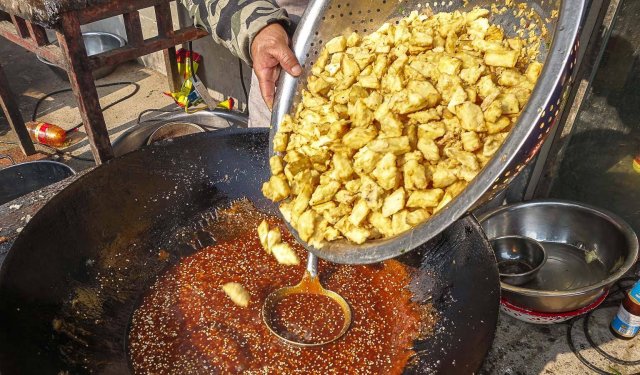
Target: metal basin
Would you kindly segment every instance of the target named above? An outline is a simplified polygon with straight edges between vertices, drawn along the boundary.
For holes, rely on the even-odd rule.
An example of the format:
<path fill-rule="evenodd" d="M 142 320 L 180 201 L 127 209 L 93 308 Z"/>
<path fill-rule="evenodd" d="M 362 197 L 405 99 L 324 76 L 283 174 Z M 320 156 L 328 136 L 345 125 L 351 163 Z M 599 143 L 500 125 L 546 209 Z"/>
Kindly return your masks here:
<path fill-rule="evenodd" d="M 547 261 L 547 255 L 545 249 L 540 243 L 529 238 L 518 236 L 504 236 L 489 240 L 492 247 L 498 263 L 499 273 L 502 281 L 511 285 L 522 285 L 534 279 L 537 273 Z"/>
<path fill-rule="evenodd" d="M 62 180 L 75 174 L 75 171 L 70 167 L 64 164 L 58 162 L 45 160 L 21 163 L 0 170 L 0 205 L 13 200 L 21 196 L 37 190 Z"/>
<path fill-rule="evenodd" d="M 86 51 L 88 56 L 96 55 L 105 52 L 122 47 L 126 45 L 126 41 L 119 36 L 111 33 L 103 32 L 86 32 L 81 35 L 83 35 Z M 40 56 L 36 56 L 40 61 L 45 64 L 57 75 L 64 80 L 68 81 L 68 76 L 66 70 Z M 99 68 L 94 69 L 92 73 L 95 80 L 108 76 L 116 69 L 117 65 L 106 65 Z"/>
<path fill-rule="evenodd" d="M 548 259 L 534 279 L 522 285 L 517 286 L 501 283 L 503 297 L 515 305 L 539 312 L 565 312 L 579 309 L 590 304 L 631 268 L 638 258 L 638 239 L 632 229 L 619 217 L 609 212 L 579 203 L 559 200 L 539 200 L 501 207 L 486 213 L 478 218 L 488 238 L 516 235 L 528 237 L 540 242 L 547 252 Z"/>

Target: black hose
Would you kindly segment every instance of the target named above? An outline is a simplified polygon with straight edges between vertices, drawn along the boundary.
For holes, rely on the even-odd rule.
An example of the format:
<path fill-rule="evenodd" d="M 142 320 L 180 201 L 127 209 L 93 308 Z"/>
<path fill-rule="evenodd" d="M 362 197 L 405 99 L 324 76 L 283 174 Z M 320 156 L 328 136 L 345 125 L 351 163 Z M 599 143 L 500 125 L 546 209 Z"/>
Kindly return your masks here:
<path fill-rule="evenodd" d="M 583 332 L 590 346 L 608 360 L 614 363 L 626 366 L 640 365 L 640 360 L 636 360 L 628 361 L 617 358 L 607 353 L 595 343 L 589 332 L 588 325 L 593 312 L 603 309 L 618 307 L 624 299 L 626 295 L 626 290 L 619 284 L 626 282 L 636 282 L 635 278 L 631 277 L 620 278 L 615 285 L 617 290 L 608 296 L 605 303 L 602 304 L 595 309 L 586 313 L 583 318 Z M 585 358 L 582 355 L 576 348 L 573 341 L 572 331 L 574 324 L 579 318 L 574 318 L 569 322 L 566 335 L 569 347 L 574 354 L 586 367 L 599 374 L 606 375 L 610 375 L 611 372 L 600 369 Z M 621 293 L 623 297 L 614 297 Z M 639 372 L 628 375 L 640 375 Z"/>

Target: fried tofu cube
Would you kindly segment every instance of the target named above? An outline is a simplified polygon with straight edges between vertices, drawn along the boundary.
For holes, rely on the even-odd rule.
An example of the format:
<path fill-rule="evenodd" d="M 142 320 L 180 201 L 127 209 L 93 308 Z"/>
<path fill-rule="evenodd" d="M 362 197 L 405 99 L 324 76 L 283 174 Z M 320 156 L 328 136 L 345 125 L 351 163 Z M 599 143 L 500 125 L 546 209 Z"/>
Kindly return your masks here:
<path fill-rule="evenodd" d="M 373 151 L 381 153 L 386 152 L 392 153 L 396 155 L 401 155 L 411 151 L 409 140 L 407 136 L 401 136 L 399 137 L 393 137 L 381 139 L 376 139 L 370 142 L 367 147 Z"/>
<path fill-rule="evenodd" d="M 382 206 L 385 193 L 384 189 L 380 186 L 372 179 L 366 176 L 362 177 L 362 183 L 360 193 L 361 198 L 365 201 L 370 209 L 375 210 L 379 210 Z"/>
<path fill-rule="evenodd" d="M 464 151 L 459 149 L 450 148 L 445 150 L 445 154 L 446 153 L 448 157 L 455 160 L 461 164 L 461 165 L 466 167 L 472 170 L 479 170 L 479 163 L 474 154 L 471 152 Z"/>
<path fill-rule="evenodd" d="M 326 95 L 330 90 L 333 85 L 324 78 L 320 76 L 311 76 L 308 80 L 307 86 L 308 90 L 314 94 L 319 95 Z"/>
<path fill-rule="evenodd" d="M 308 242 L 314 233 L 316 224 L 316 220 L 319 216 L 312 210 L 310 209 L 301 214 L 297 222 L 297 228 L 298 234 L 303 241 Z"/>
<path fill-rule="evenodd" d="M 364 101 L 368 108 L 375 111 L 378 107 L 379 108 L 382 103 L 384 98 L 383 97 L 378 91 L 372 91 L 371 93 Z M 374 112 L 374 116 L 375 118 L 375 114 Z"/>
<path fill-rule="evenodd" d="M 384 202 L 382 208 L 382 212 L 383 216 L 388 217 L 400 211 L 405 207 L 406 197 L 406 193 L 404 188 L 400 187 L 384 199 Z"/>
<path fill-rule="evenodd" d="M 444 194 L 444 190 L 437 188 L 434 189 L 418 190 L 411 193 L 407 201 L 406 206 L 410 208 L 431 208 L 436 207 L 442 198 Z"/>
<path fill-rule="evenodd" d="M 502 114 L 518 114 L 520 111 L 519 102 L 517 98 L 514 94 L 507 93 L 499 97 L 501 104 Z"/>
<path fill-rule="evenodd" d="M 285 220 L 286 221 L 292 223 L 292 214 L 291 216 L 292 208 L 292 202 L 284 202 L 280 204 L 279 210 Z"/>
<path fill-rule="evenodd" d="M 498 84 L 507 87 L 511 87 L 519 85 L 525 78 L 518 72 L 514 69 L 504 69 L 498 77 Z"/>
<path fill-rule="evenodd" d="M 443 197 L 443 198 L 439 204 L 434 210 L 434 214 L 438 212 L 444 208 L 453 198 L 450 194 L 450 193 L 447 192 Z"/>
<path fill-rule="evenodd" d="M 425 124 L 436 120 L 440 120 L 442 117 L 437 108 L 433 108 L 427 110 L 415 112 L 407 115 L 410 119 L 409 123 L 421 124 Z"/>
<path fill-rule="evenodd" d="M 390 190 L 395 189 L 398 184 L 398 172 L 396 164 L 397 158 L 393 153 L 389 152 L 383 156 L 374 170 L 371 174 L 377 181 L 380 187 L 386 190 Z"/>
<path fill-rule="evenodd" d="M 478 132 L 482 132 L 486 131 L 486 127 L 483 113 L 479 105 L 469 102 L 465 102 L 457 107 L 456 115 L 460 121 L 461 127 L 465 130 Z"/>
<path fill-rule="evenodd" d="M 357 78 L 358 83 L 364 88 L 373 89 L 379 89 L 380 87 L 380 83 L 379 79 L 375 75 L 371 74 L 367 75 L 359 75 Z"/>
<path fill-rule="evenodd" d="M 331 181 L 326 184 L 318 186 L 313 193 L 310 202 L 311 205 L 315 205 L 327 202 L 332 199 L 337 192 L 340 188 L 341 184 L 336 181 Z"/>
<path fill-rule="evenodd" d="M 481 141 L 477 133 L 473 132 L 463 132 L 461 135 L 461 140 L 464 150 L 472 152 L 478 150 L 482 145 Z"/>
<path fill-rule="evenodd" d="M 511 120 L 507 117 L 506 116 L 502 116 L 494 123 L 487 123 L 487 130 L 488 134 L 494 134 L 499 133 L 503 131 L 508 128 L 511 124 Z"/>
<path fill-rule="evenodd" d="M 429 138 L 425 137 L 419 138 L 417 146 L 418 150 L 422 153 L 425 159 L 432 162 L 436 162 L 440 160 L 440 151 L 438 146 L 435 141 Z"/>
<path fill-rule="evenodd" d="M 411 229 L 411 227 L 407 221 L 408 214 L 408 210 L 402 210 L 392 216 L 391 224 L 393 235 L 398 235 Z"/>
<path fill-rule="evenodd" d="M 486 52 L 484 56 L 484 60 L 485 64 L 491 66 L 511 68 L 515 67 L 519 56 L 519 52 L 514 50 L 500 50 L 494 49 Z"/>
<path fill-rule="evenodd" d="M 351 149 L 356 150 L 360 149 L 366 145 L 377 137 L 378 133 L 377 129 L 374 127 L 356 127 L 348 131 L 344 136 L 341 142 L 346 146 Z"/>
<path fill-rule="evenodd" d="M 277 175 L 283 173 L 284 169 L 281 157 L 277 155 L 273 155 L 269 160 L 270 168 L 272 175 Z"/>
<path fill-rule="evenodd" d="M 445 188 L 450 185 L 457 181 L 457 178 L 454 172 L 450 169 L 442 167 L 439 164 L 434 170 L 432 176 L 432 184 L 434 188 Z"/>
<path fill-rule="evenodd" d="M 478 92 L 479 96 L 484 99 L 485 98 L 495 95 L 497 96 L 500 92 L 500 91 L 492 80 L 490 76 L 484 76 L 480 78 L 477 84 Z"/>
<path fill-rule="evenodd" d="M 345 51 L 347 44 L 347 40 L 348 39 L 343 36 L 337 36 L 330 40 L 325 44 L 325 48 L 328 53 L 332 54 Z"/>
<path fill-rule="evenodd" d="M 230 298 L 233 303 L 241 307 L 247 307 L 249 303 L 250 299 L 250 295 L 242 285 L 238 283 L 234 282 L 230 282 L 222 285 L 222 289 L 226 295 Z"/>
<path fill-rule="evenodd" d="M 426 108 L 434 108 L 441 100 L 440 94 L 432 84 L 427 81 L 410 81 L 408 84 L 406 89 L 398 92 L 392 96 L 389 105 L 390 110 L 399 114 L 405 114 L 422 110 Z"/>
<path fill-rule="evenodd" d="M 441 73 L 453 75 L 457 75 L 461 71 L 462 61 L 454 57 L 446 56 L 442 56 L 438 62 L 438 69 Z"/>
<path fill-rule="evenodd" d="M 525 76 L 529 81 L 530 82 L 534 84 L 536 83 L 541 73 L 542 69 L 542 64 L 538 62 L 532 62 L 527 68 L 525 72 Z"/>
<path fill-rule="evenodd" d="M 359 175 L 363 175 L 370 174 L 375 168 L 378 163 L 382 157 L 382 155 L 371 150 L 365 146 L 358 151 L 354 156 L 354 168 L 355 172 Z"/>
<path fill-rule="evenodd" d="M 362 244 L 371 236 L 371 232 L 365 228 L 359 227 L 351 227 L 342 234 L 350 241 L 356 244 Z"/>
<path fill-rule="evenodd" d="M 345 183 L 345 189 L 349 192 L 353 194 L 357 194 L 360 190 L 362 183 L 363 182 L 359 179 L 355 179 L 349 181 Z"/>
<path fill-rule="evenodd" d="M 406 221 L 411 227 L 416 226 L 424 222 L 431 216 L 428 210 L 424 209 L 417 209 L 413 211 L 412 211 L 407 214 Z"/>
<path fill-rule="evenodd" d="M 278 202 L 286 198 L 290 195 L 290 188 L 284 175 L 276 175 L 271 177 L 269 181 L 264 183 L 262 187 L 262 191 L 263 195 L 274 202 Z"/>
<path fill-rule="evenodd" d="M 506 138 L 509 133 L 497 133 L 499 134 L 490 135 L 486 137 L 482 153 L 484 156 L 489 157 L 493 155 L 500 147 Z"/>
<path fill-rule="evenodd" d="M 270 230 L 269 229 L 267 236 L 267 245 L 266 249 L 269 254 L 271 253 L 271 249 L 276 245 L 282 242 L 282 238 L 281 233 L 279 228 L 275 228 Z"/>
<path fill-rule="evenodd" d="M 273 148 L 275 152 L 285 152 L 287 149 L 287 145 L 289 137 L 288 133 L 285 133 L 279 132 L 275 134 L 273 141 Z"/>
<path fill-rule="evenodd" d="M 358 99 L 354 104 L 349 106 L 349 110 L 348 112 L 351 120 L 352 126 L 357 127 L 369 127 L 372 123 L 374 118 L 374 114 L 366 105 L 363 99 Z"/>
<path fill-rule="evenodd" d="M 437 139 L 445 135 L 446 131 L 446 125 L 442 122 L 436 121 L 438 122 L 431 122 L 424 124 L 419 125 L 418 130 L 418 138 L 425 138 L 433 140 Z"/>
<path fill-rule="evenodd" d="M 347 56 L 345 56 L 342 61 L 342 67 L 343 79 L 336 85 L 336 89 L 339 90 L 349 88 L 355 82 L 358 77 L 360 73 L 360 68 L 354 60 Z"/>
<path fill-rule="evenodd" d="M 300 261 L 295 251 L 291 248 L 289 244 L 285 243 L 281 243 L 276 245 L 272 249 L 272 253 L 278 263 L 284 265 L 299 265 Z"/>
<path fill-rule="evenodd" d="M 405 189 L 409 190 L 424 189 L 427 187 L 429 181 L 428 181 L 425 168 L 419 161 L 415 160 L 408 160 L 403 166 L 403 175 L 404 185 Z"/>
<path fill-rule="evenodd" d="M 350 214 L 351 210 L 351 206 L 346 204 L 340 204 L 333 208 L 327 210 L 322 213 L 323 218 L 332 225 L 334 225 L 341 219 Z"/>
<path fill-rule="evenodd" d="M 356 226 L 360 226 L 369 214 L 370 210 L 365 200 L 361 199 L 355 204 L 349 218 L 350 223 Z"/>
<path fill-rule="evenodd" d="M 350 158 L 346 155 L 342 153 L 334 153 L 332 161 L 333 168 L 331 172 L 331 176 L 334 180 L 339 181 L 348 181 L 354 172 L 352 166 L 352 162 Z"/>
<path fill-rule="evenodd" d="M 502 105 L 501 101 L 496 99 L 491 102 L 484 111 L 484 117 L 487 122 L 496 122 L 502 115 L 503 114 L 502 109 Z"/>
<path fill-rule="evenodd" d="M 358 33 L 354 32 L 352 32 L 347 38 L 346 43 L 348 47 L 354 47 L 358 45 L 360 43 L 361 39 L 361 38 Z"/>
<path fill-rule="evenodd" d="M 393 234 L 391 218 L 383 216 L 381 212 L 375 211 L 370 214 L 369 219 L 369 223 L 379 232 L 385 236 L 392 236 Z"/>
<path fill-rule="evenodd" d="M 334 241 L 342 237 L 339 231 L 335 228 L 331 226 L 327 226 L 327 227 L 324 232 L 324 239 L 328 241 Z"/>
<path fill-rule="evenodd" d="M 354 201 L 356 197 L 355 194 L 350 192 L 346 190 L 339 190 L 334 197 L 334 200 L 339 203 L 346 204 L 350 204 Z"/>
<path fill-rule="evenodd" d="M 269 228 L 268 224 L 266 220 L 263 220 L 259 225 L 257 228 L 258 236 L 261 244 L 264 249 L 270 254 L 270 250 L 267 244 L 267 240 L 268 236 Z"/>

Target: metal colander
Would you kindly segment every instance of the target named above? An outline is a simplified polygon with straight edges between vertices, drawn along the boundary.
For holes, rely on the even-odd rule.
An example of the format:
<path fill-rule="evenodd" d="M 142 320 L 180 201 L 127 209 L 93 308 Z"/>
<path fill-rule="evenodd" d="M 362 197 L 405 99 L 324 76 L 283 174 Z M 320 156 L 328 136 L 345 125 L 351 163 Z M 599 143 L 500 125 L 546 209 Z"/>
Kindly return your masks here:
<path fill-rule="evenodd" d="M 515 30 L 532 21 L 523 16 L 533 9 L 538 16 L 533 19 L 538 25 L 538 32 L 544 26 L 547 31 L 539 50 L 539 60 L 544 63 L 543 71 L 528 103 L 511 133 L 494 157 L 462 193 L 429 220 L 410 231 L 389 239 L 372 241 L 356 246 L 345 241 L 330 242 L 320 250 L 307 245 L 307 249 L 322 258 L 333 262 L 358 264 L 371 263 L 394 257 L 411 250 L 431 239 L 462 216 L 491 199 L 514 178 L 537 153 L 557 119 L 568 93 L 578 48 L 578 37 L 587 0 L 537 0 L 524 2 L 510 1 L 462 0 L 438 1 L 388 0 L 348 1 L 312 0 L 304 13 L 293 39 L 293 50 L 306 71 L 297 79 L 287 74 L 282 74 L 278 87 L 271 123 L 271 140 L 286 113 L 293 114 L 311 67 L 326 42 L 339 35 L 347 35 L 354 31 L 367 34 L 376 30 L 385 22 L 393 22 L 415 10 L 429 9 L 434 13 L 445 11 L 468 10 L 478 6 L 490 9 L 491 5 L 508 8 L 504 14 L 491 14 L 490 21 L 503 27 L 506 36 L 515 36 Z M 299 239 L 295 230 L 289 227 L 293 234 Z M 275 153 L 270 145 L 270 156 Z M 527 10 L 520 12 L 521 6 Z"/>

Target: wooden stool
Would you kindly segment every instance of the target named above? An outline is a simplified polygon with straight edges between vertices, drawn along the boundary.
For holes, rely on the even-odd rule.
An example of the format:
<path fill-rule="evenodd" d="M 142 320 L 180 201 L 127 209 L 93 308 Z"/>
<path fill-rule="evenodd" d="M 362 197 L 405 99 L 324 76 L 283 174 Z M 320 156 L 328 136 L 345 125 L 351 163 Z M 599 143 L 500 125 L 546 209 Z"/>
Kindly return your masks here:
<path fill-rule="evenodd" d="M 112 158 L 113 153 L 92 74 L 92 70 L 108 64 L 116 64 L 155 52 L 163 50 L 170 90 L 175 92 L 181 85 L 177 67 L 175 46 L 208 35 L 207 31 L 191 26 L 174 31 L 170 8 L 170 0 L 111 0 L 107 2 L 96 0 L 50 1 L 26 0 L 27 6 L 17 6 L 14 0 L 0 0 L 0 12 L 6 13 L 3 21 L 0 14 L 0 36 L 9 40 L 64 68 L 67 72 L 78 106 L 96 163 L 100 164 Z M 96 55 L 87 56 L 80 26 L 117 15 L 123 15 L 128 44 L 126 46 Z M 35 152 L 16 103 L 12 96 L 5 77 L 0 66 L 0 103 L 12 129 L 17 132 L 21 149 L 27 154 Z M 156 37 L 144 39 L 138 10 L 152 6 L 155 8 L 158 33 Z M 49 44 L 45 28 L 56 30 L 58 45 Z M 61 3 L 52 7 L 51 2 Z"/>

